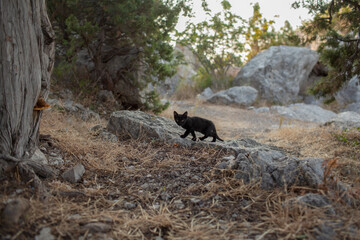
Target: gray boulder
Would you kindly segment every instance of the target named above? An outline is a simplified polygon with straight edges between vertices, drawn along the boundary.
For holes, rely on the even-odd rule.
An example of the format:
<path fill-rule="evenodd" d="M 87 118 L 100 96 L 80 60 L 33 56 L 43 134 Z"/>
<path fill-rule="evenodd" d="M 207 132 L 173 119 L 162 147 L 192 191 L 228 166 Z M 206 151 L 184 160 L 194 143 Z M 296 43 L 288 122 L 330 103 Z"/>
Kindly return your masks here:
<path fill-rule="evenodd" d="M 306 186 L 316 188 L 322 183 L 323 175 L 323 166 L 322 168 L 323 159 L 310 158 L 301 160 L 295 157 L 287 156 L 284 152 L 271 150 L 267 146 L 261 145 L 259 146 L 245 149 L 240 153 L 239 153 L 234 163 L 230 165 L 232 169 L 236 170 L 235 178 L 241 179 L 246 183 L 254 181 L 260 181 L 260 186 L 264 189 L 272 189 L 278 187 L 295 185 Z"/>
<path fill-rule="evenodd" d="M 343 112 L 350 112 L 348 111 L 359 113 L 360 115 L 360 102 L 356 102 L 358 103 L 352 103 L 346 106 L 346 108 L 341 111 Z"/>
<path fill-rule="evenodd" d="M 302 160 L 295 157 L 289 156 L 277 147 L 261 144 L 251 139 L 240 139 L 229 141 L 223 143 L 201 142 L 194 142 L 189 139 L 182 139 L 179 135 L 183 134 L 184 130 L 175 124 L 172 120 L 138 111 L 125 111 L 112 112 L 107 128 L 111 132 L 136 138 L 143 137 L 150 139 L 155 139 L 167 143 L 176 143 L 183 147 L 187 147 L 195 145 L 202 147 L 215 148 L 228 152 L 237 157 L 235 159 L 232 157 L 222 159 L 220 164 L 218 164 L 218 168 L 223 170 L 232 169 L 236 172 L 235 176 L 247 183 L 254 181 L 260 181 L 263 189 L 269 189 L 286 185 L 290 186 L 294 184 L 312 187 L 316 188 L 318 185 L 322 183 L 323 175 L 322 159 L 311 158 Z"/>
<path fill-rule="evenodd" d="M 315 122 L 324 123 L 336 116 L 336 113 L 332 112 L 333 111 L 326 110 L 316 105 L 305 104 L 303 103 L 300 103 L 296 104 L 292 104 L 288 106 L 272 106 L 271 109 L 272 112 L 275 112 L 283 116 L 287 117 L 304 121 Z"/>
<path fill-rule="evenodd" d="M 270 112 L 270 108 L 268 107 L 262 107 L 258 108 L 255 108 L 254 111 L 258 113 L 269 113 Z"/>
<path fill-rule="evenodd" d="M 220 91 L 216 93 L 207 99 L 207 102 L 226 105 L 232 104 L 240 106 L 249 106 L 253 104 L 256 100 L 258 95 L 258 91 L 254 88 L 249 86 L 240 86 L 242 87 L 236 86 L 238 87 L 233 87 L 226 90 Z"/>
<path fill-rule="evenodd" d="M 305 205 L 309 207 L 327 208 L 327 211 L 325 211 L 329 214 L 335 215 L 336 213 L 335 209 L 331 206 L 331 203 L 329 199 L 325 196 L 319 194 L 309 193 L 308 194 L 301 196 L 297 197 L 297 202 Z"/>
<path fill-rule="evenodd" d="M 178 136 L 183 134 L 185 130 L 180 127 L 173 121 L 169 119 L 145 113 L 141 111 L 132 111 L 124 110 L 122 111 L 113 112 L 110 117 L 107 127 L 108 131 L 115 134 L 128 136 L 132 138 L 137 139 L 141 137 L 156 139 L 170 143 L 177 143 L 182 145 L 189 146 L 192 144 L 190 139 L 183 139 Z"/>
<path fill-rule="evenodd" d="M 182 54 L 184 57 L 184 61 L 188 64 L 181 64 L 176 67 L 176 74 L 170 78 L 165 79 L 165 80 L 161 85 L 156 87 L 156 88 L 163 97 L 168 98 L 172 96 L 182 81 L 185 84 L 191 84 L 191 79 L 196 75 L 198 67 L 201 65 L 198 60 L 198 59 L 193 53 L 190 47 L 182 46 L 177 44 L 175 48 L 175 52 Z"/>
<path fill-rule="evenodd" d="M 360 82 L 358 76 L 354 76 L 350 81 L 343 86 L 335 96 L 336 99 L 339 104 L 344 106 L 353 103 L 360 103 Z"/>
<path fill-rule="evenodd" d="M 268 49 L 259 53 L 246 64 L 240 71 L 234 80 L 234 85 L 241 86 L 246 85 L 251 86 L 258 90 L 261 99 L 267 100 L 272 103 L 289 104 L 303 99 L 307 88 L 312 83 L 309 83 L 309 75 L 316 64 L 319 57 L 316 52 L 306 48 L 285 46 L 273 46 Z"/>
<path fill-rule="evenodd" d="M 76 103 L 71 100 L 66 100 L 63 104 L 63 108 L 67 111 L 71 113 L 76 114 L 80 116 L 82 120 L 86 121 L 91 120 L 100 120 L 100 115 L 97 113 L 96 113 L 88 108 L 85 108 L 82 104 Z"/>
<path fill-rule="evenodd" d="M 97 95 L 98 101 L 104 103 L 115 103 L 116 101 L 112 92 L 113 91 L 105 90 L 100 90 Z"/>
<path fill-rule="evenodd" d="M 347 129 L 356 128 L 360 128 L 360 114 L 359 114 L 355 112 L 343 112 L 338 114 L 325 123 L 325 125 L 329 125 L 342 129 L 346 128 Z"/>
<path fill-rule="evenodd" d="M 212 88 L 207 87 L 202 93 L 197 96 L 198 99 L 202 100 L 206 100 L 212 96 L 214 94 L 212 90 L 210 89 Z"/>

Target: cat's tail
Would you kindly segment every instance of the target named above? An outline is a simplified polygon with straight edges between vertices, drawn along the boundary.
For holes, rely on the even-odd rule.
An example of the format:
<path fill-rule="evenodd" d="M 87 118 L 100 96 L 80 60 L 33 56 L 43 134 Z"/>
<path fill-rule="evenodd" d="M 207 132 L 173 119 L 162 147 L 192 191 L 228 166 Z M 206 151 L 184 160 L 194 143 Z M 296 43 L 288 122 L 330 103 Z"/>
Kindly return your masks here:
<path fill-rule="evenodd" d="M 222 140 L 216 133 L 216 138 L 221 141 L 224 142 L 224 140 Z"/>

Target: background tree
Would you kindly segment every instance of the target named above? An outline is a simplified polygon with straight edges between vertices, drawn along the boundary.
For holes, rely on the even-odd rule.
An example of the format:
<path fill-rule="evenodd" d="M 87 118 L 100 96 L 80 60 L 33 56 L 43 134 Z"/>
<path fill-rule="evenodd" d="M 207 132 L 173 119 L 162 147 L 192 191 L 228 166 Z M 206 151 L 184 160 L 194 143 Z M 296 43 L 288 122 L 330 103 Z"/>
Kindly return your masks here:
<path fill-rule="evenodd" d="M 231 6 L 229 2 L 225 0 L 221 2 L 223 11 L 213 14 L 209 8 L 205 0 L 203 0 L 202 5 L 203 9 L 210 18 L 200 23 L 195 24 L 190 21 L 183 32 L 178 34 L 180 43 L 185 46 L 190 46 L 202 65 L 199 69 L 197 75 L 194 80 L 197 90 L 200 91 L 209 86 L 216 90 L 227 88 L 232 85 L 232 77 L 226 74 L 231 66 L 243 66 L 242 58 L 246 62 L 263 50 L 275 45 L 283 45 L 298 46 L 302 45 L 299 36 L 287 20 L 283 27 L 277 32 L 274 27 L 275 21 L 265 19 L 260 11 L 260 7 L 259 3 L 255 3 L 253 7 L 253 16 L 247 20 L 245 20 L 239 16 L 231 12 Z"/>
<path fill-rule="evenodd" d="M 284 26 L 279 30 L 281 31 L 276 31 L 274 27 L 275 21 L 273 20 L 268 20 L 264 18 L 261 12 L 259 3 L 255 3 L 253 7 L 253 16 L 249 18 L 245 25 L 245 51 L 247 52 L 246 59 L 247 62 L 261 51 L 266 49 L 272 46 L 284 45 L 293 46 L 301 46 L 301 40 L 288 21 L 285 21 Z"/>
<path fill-rule="evenodd" d="M 118 91 L 113 92 L 126 108 L 138 108 L 143 107 L 138 91 L 121 90 L 121 87 L 116 87 L 121 82 L 125 85 L 131 85 L 133 89 L 141 90 L 150 82 L 155 84 L 173 75 L 178 61 L 174 55 L 171 43 L 171 34 L 174 30 L 180 13 L 188 14 L 190 10 L 187 4 L 188 0 L 171 0 L 167 1 L 151 0 L 125 0 L 121 1 L 109 0 L 98 1 L 94 0 L 47 0 L 52 20 L 58 40 L 58 54 L 60 66 L 72 66 L 80 50 L 87 49 L 91 60 L 94 65 L 94 75 L 91 82 L 101 82 L 105 89 L 114 91 L 114 86 Z M 118 56 L 124 56 L 126 64 L 116 78 L 109 77 L 109 73 L 104 66 L 108 62 Z M 152 92 L 149 96 L 155 96 Z M 146 100 L 151 101 L 151 97 Z"/>
<path fill-rule="evenodd" d="M 190 46 L 202 65 L 199 70 L 197 78 L 201 78 L 197 81 L 204 83 L 200 86 L 201 89 L 211 86 L 215 89 L 222 89 L 230 86 L 232 78 L 226 74 L 231 66 L 242 66 L 241 53 L 243 49 L 243 45 L 240 41 L 242 33 L 242 18 L 236 15 L 231 12 L 231 6 L 229 2 L 225 0 L 221 2 L 223 10 L 224 11 L 213 14 L 209 8 L 205 0 L 203 0 L 202 5 L 203 9 L 210 18 L 202 22 L 195 24 L 189 21 L 184 31 L 178 34 L 178 39 L 179 43 L 185 46 Z"/>
<path fill-rule="evenodd" d="M 19 168 L 22 177 L 34 178 L 32 182 L 36 184 L 39 182 L 32 169 L 29 167 L 30 161 L 22 161 L 29 159 L 35 150 L 38 139 L 41 116 L 41 111 L 33 111 L 40 98 L 46 99 L 49 91 L 50 77 L 54 62 L 54 36 L 46 10 L 45 1 L 33 0 L 24 1 L 20 0 L 2 0 L 0 3 L 0 79 L 0 177 L 3 177 L 5 160 L 18 163 Z"/>
<path fill-rule="evenodd" d="M 322 62 L 329 66 L 329 74 L 318 82 L 312 89 L 312 93 L 319 96 L 331 97 L 340 89 L 342 85 L 353 77 L 360 74 L 360 63 L 359 65 L 360 53 L 359 47 L 360 39 L 360 4 L 358 0 L 337 0 L 325 1 L 304 0 L 293 3 L 293 7 L 297 8 L 301 6 L 307 8 L 314 18 L 303 25 L 302 30 L 306 32 L 309 42 L 319 39 L 321 43 L 318 49 Z"/>

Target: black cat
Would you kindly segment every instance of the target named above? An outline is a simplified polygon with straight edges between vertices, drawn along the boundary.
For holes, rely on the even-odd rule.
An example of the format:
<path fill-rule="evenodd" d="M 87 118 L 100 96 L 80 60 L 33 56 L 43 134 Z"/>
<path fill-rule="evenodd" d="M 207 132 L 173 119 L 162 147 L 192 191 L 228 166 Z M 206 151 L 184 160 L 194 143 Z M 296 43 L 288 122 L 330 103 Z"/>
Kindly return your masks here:
<path fill-rule="evenodd" d="M 195 131 L 202 133 L 205 136 L 198 138 L 202 141 L 208 137 L 213 137 L 213 138 L 212 142 L 216 142 L 216 139 L 223 141 L 217 134 L 215 126 L 213 122 L 209 120 L 203 118 L 197 117 L 188 117 L 187 112 L 183 114 L 178 114 L 175 110 L 174 112 L 174 118 L 176 123 L 180 126 L 187 130 L 185 132 L 181 137 L 181 138 L 185 138 L 191 133 L 193 137 L 192 140 L 196 142 L 196 138 Z"/>

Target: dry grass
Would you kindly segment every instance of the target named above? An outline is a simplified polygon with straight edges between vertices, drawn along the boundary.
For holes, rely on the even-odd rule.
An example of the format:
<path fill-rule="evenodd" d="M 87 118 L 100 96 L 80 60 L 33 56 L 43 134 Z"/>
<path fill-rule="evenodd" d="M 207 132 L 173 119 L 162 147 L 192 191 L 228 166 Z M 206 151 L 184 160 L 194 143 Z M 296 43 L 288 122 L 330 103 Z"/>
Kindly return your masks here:
<path fill-rule="evenodd" d="M 153 239 L 157 236 L 168 239 L 314 239 L 317 227 L 326 222 L 336 225 L 337 239 L 356 239 L 360 232 L 351 234 L 349 226 L 358 231 L 360 224 L 360 210 L 338 201 L 334 206 L 337 215 L 326 214 L 324 209 L 314 209 L 285 204 L 289 199 L 308 192 L 317 192 L 317 190 L 295 187 L 270 191 L 261 190 L 257 182 L 247 185 L 232 177 L 232 171 L 214 171 L 213 167 L 227 154 L 219 150 L 198 148 L 186 149 L 157 142 L 149 143 L 141 139 L 135 140 L 122 140 L 118 143 L 112 143 L 99 138 L 88 129 L 97 123 L 83 122 L 71 116 L 54 111 L 49 111 L 44 114 L 40 133 L 50 135 L 52 146 L 45 142 L 40 143 L 49 152 L 57 149 L 67 161 L 64 166 L 57 167 L 60 174 L 54 179 L 44 180 L 51 194 L 46 201 L 37 199 L 32 189 L 11 179 L 3 183 L 0 188 L 0 208 L 9 199 L 19 195 L 30 199 L 31 207 L 19 225 L 12 228 L 0 227 L 0 236 L 15 236 L 14 239 L 33 239 L 43 227 L 50 227 L 53 235 L 58 239 L 105 239 L 109 237 L 116 239 Z M 283 128 L 269 133 L 272 143 L 304 156 L 332 157 L 336 151 L 349 151 L 345 146 L 338 146 L 330 133 L 323 129 L 318 130 L 290 129 Z M 82 183 L 72 184 L 64 181 L 60 175 L 66 168 L 82 162 L 86 169 Z M 91 222 L 103 222 L 112 228 L 105 233 L 93 233 L 84 227 Z M 127 207 L 126 203 L 132 203 L 136 207 Z M 17 194 L 14 189 L 24 189 Z M 179 207 L 179 199 L 184 206 Z M 336 202 L 332 195 L 327 196 Z"/>

